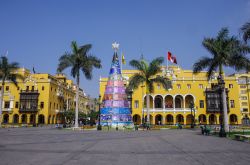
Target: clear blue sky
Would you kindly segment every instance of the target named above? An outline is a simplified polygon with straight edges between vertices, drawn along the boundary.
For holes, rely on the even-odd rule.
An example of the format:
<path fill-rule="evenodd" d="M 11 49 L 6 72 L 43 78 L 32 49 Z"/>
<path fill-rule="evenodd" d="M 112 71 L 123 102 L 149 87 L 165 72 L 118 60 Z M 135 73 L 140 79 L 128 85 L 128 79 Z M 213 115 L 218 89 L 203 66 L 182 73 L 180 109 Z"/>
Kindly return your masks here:
<path fill-rule="evenodd" d="M 177 56 L 178 65 L 185 69 L 192 69 L 192 64 L 202 56 L 207 56 L 210 54 L 202 47 L 201 43 L 204 37 L 214 37 L 222 27 L 228 27 L 231 35 L 239 35 L 239 29 L 245 22 L 250 21 L 250 0 L 172 0 L 67 0 L 0 0 L 0 55 L 4 55 L 7 50 L 10 61 L 18 61 L 20 65 L 31 70 L 34 65 L 36 72 L 55 74 L 58 63 L 58 58 L 66 51 L 70 51 L 70 44 L 72 40 L 76 40 L 79 45 L 90 43 L 94 45 L 91 52 L 102 60 L 103 67 L 99 70 L 95 69 L 93 79 L 89 81 L 82 76 L 81 79 L 81 87 L 89 94 L 93 97 L 97 97 L 99 90 L 99 76 L 107 77 L 109 72 L 113 51 L 111 47 L 112 42 L 116 41 L 120 43 L 120 50 L 124 52 L 126 60 L 139 59 L 141 52 L 148 61 L 160 56 L 166 56 L 166 52 L 170 51 Z M 66 72 L 70 79 L 69 69 Z M 130 68 L 127 64 L 124 68 L 128 69 Z"/>

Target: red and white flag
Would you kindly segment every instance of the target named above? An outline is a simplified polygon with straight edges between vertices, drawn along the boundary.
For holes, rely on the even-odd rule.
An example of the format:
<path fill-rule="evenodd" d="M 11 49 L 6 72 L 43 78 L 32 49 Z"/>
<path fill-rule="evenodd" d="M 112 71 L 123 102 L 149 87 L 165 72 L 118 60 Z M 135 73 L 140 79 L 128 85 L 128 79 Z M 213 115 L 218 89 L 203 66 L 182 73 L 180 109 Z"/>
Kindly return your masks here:
<path fill-rule="evenodd" d="M 167 56 L 168 61 L 172 62 L 173 63 L 177 64 L 177 60 L 175 56 L 172 56 L 171 52 L 168 52 L 168 58 Z"/>

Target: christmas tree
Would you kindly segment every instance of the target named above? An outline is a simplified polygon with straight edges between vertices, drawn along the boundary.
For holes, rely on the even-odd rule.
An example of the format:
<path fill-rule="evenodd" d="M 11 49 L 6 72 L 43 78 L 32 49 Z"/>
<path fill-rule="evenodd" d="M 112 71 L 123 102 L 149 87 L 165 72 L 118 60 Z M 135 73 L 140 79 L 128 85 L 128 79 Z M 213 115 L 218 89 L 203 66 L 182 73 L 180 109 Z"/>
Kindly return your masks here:
<path fill-rule="evenodd" d="M 101 123 L 99 123 L 103 126 L 110 126 L 114 128 L 118 127 L 122 127 L 126 126 L 133 127 L 133 124 L 131 114 L 131 108 L 129 107 L 129 103 L 127 99 L 127 95 L 125 91 L 126 88 L 125 88 L 122 75 L 121 72 L 118 55 L 117 52 L 119 45 L 120 44 L 115 43 L 113 44 L 112 45 L 114 50 L 115 50 L 112 61 L 111 68 L 109 74 L 109 76 L 105 90 L 105 91 L 102 102 L 101 115 Z"/>

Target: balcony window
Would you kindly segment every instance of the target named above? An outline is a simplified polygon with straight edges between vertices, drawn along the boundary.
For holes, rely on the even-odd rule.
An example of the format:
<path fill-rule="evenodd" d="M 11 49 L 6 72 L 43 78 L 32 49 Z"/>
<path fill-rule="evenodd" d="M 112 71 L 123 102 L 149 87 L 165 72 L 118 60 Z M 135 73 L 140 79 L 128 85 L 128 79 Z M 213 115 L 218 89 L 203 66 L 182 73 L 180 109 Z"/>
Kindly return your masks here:
<path fill-rule="evenodd" d="M 19 102 L 15 102 L 15 108 L 19 108 Z"/>
<path fill-rule="evenodd" d="M 248 112 L 248 108 L 243 108 L 243 112 Z"/>
<path fill-rule="evenodd" d="M 199 84 L 199 88 L 202 89 L 203 89 L 203 84 Z"/>
<path fill-rule="evenodd" d="M 200 100 L 200 108 L 204 108 L 204 100 Z"/>
<path fill-rule="evenodd" d="M 177 88 L 180 89 L 181 89 L 181 85 L 179 84 L 177 84 Z"/>
<path fill-rule="evenodd" d="M 191 84 L 187 84 L 187 88 L 190 89 L 191 89 Z"/>
<path fill-rule="evenodd" d="M 249 103 L 245 102 L 240 103 L 243 105 L 241 106 L 248 106 L 248 104 Z"/>
<path fill-rule="evenodd" d="M 139 102 L 140 101 L 136 100 L 134 102 L 134 108 L 139 108 Z"/>
<path fill-rule="evenodd" d="M 241 93 L 242 94 L 246 94 L 248 92 L 245 90 L 241 90 L 240 94 Z"/>
<path fill-rule="evenodd" d="M 233 88 L 233 84 L 229 84 L 229 88 Z"/>
<path fill-rule="evenodd" d="M 241 100 L 247 100 L 247 96 L 241 96 Z"/>
<path fill-rule="evenodd" d="M 235 108 L 235 105 L 234 100 L 230 100 L 230 106 L 231 108 Z"/>
<path fill-rule="evenodd" d="M 5 101 L 4 104 L 4 108 L 10 108 L 10 101 Z"/>
<path fill-rule="evenodd" d="M 246 88 L 246 85 L 240 85 L 240 88 Z"/>
<path fill-rule="evenodd" d="M 41 102 L 40 104 L 40 108 L 43 109 L 44 107 L 44 102 Z"/>

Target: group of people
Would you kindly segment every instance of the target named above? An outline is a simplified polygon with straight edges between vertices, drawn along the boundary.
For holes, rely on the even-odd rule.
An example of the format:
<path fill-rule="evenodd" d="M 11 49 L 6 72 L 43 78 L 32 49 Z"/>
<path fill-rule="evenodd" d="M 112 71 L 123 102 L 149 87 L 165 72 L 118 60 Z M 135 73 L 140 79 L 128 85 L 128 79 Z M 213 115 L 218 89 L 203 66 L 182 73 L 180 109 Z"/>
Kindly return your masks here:
<path fill-rule="evenodd" d="M 202 125 L 200 126 L 202 135 L 209 135 L 211 130 L 210 129 L 210 128 L 205 125 L 204 126 Z"/>

